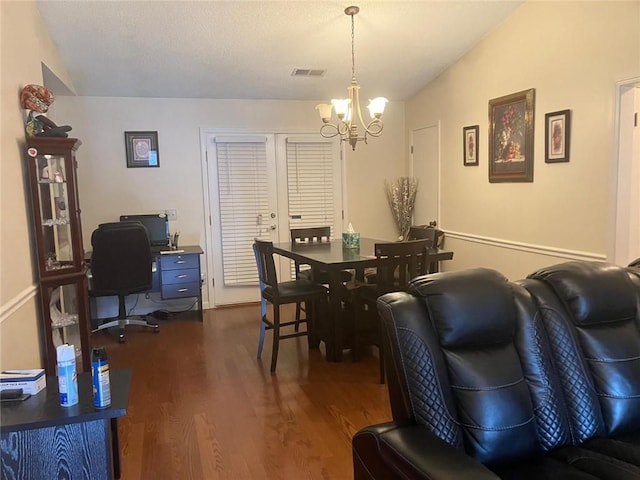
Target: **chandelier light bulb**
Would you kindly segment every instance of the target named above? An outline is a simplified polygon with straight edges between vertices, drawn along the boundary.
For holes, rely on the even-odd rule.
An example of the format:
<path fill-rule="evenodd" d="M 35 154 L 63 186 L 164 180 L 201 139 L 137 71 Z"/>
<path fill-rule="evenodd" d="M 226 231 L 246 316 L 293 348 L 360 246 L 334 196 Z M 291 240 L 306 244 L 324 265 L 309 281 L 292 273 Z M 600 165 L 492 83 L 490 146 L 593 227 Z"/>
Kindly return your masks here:
<path fill-rule="evenodd" d="M 370 114 L 371 118 L 380 118 L 384 112 L 385 107 L 388 99 L 381 97 L 377 97 L 369 100 L 369 104 L 367 108 L 369 109 Z"/>
<path fill-rule="evenodd" d="M 345 99 L 332 99 L 331 102 L 336 112 L 337 116 L 341 119 L 345 118 L 349 112 L 349 108 L 351 100 L 347 98 Z"/>
<path fill-rule="evenodd" d="M 331 104 L 318 104 L 315 108 L 317 109 L 321 118 L 324 123 L 328 123 L 330 121 L 332 114 L 333 105 Z"/>

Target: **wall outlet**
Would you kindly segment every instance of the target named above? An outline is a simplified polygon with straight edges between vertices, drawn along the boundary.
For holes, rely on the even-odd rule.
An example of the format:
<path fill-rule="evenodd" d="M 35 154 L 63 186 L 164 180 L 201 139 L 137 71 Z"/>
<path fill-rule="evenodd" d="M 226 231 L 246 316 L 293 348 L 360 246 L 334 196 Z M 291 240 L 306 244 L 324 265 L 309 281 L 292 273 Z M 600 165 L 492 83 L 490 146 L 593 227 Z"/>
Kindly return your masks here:
<path fill-rule="evenodd" d="M 177 219 L 177 210 L 175 209 L 168 209 L 166 210 L 165 211 L 165 215 L 166 214 L 169 221 L 176 221 Z"/>

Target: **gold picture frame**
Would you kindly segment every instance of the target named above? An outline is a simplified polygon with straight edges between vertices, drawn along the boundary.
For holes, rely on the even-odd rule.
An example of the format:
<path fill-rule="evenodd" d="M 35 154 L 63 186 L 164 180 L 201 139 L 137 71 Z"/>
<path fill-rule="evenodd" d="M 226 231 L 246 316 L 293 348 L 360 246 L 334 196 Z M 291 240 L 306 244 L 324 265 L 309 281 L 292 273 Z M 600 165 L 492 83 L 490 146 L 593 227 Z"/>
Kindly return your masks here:
<path fill-rule="evenodd" d="M 530 89 L 489 100 L 489 179 L 490 183 L 507 182 L 533 182 L 534 152 L 534 111 L 535 89 Z"/>

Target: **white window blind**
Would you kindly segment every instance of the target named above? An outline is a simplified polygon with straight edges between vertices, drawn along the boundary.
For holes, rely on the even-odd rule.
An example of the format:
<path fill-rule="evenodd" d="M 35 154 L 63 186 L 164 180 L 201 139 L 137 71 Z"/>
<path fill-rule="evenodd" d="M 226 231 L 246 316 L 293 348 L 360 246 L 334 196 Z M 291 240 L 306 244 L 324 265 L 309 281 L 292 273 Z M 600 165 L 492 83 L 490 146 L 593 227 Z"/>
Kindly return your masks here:
<path fill-rule="evenodd" d="M 334 226 L 335 199 L 333 170 L 334 166 L 334 151 L 332 142 L 318 140 L 294 139 L 288 138 L 286 145 L 288 203 L 290 228 L 298 228 L 330 226 L 333 236 Z M 291 261 L 291 276 L 295 277 L 295 264 Z M 309 268 L 302 265 L 302 269 Z"/>
<path fill-rule="evenodd" d="M 333 169 L 333 143 L 316 140 L 287 139 L 286 153 L 287 157 L 288 204 L 290 219 L 290 228 L 302 228 L 306 227 L 331 226 L 333 232 L 335 199 Z"/>
<path fill-rule="evenodd" d="M 218 137 L 215 139 L 218 177 L 218 190 L 220 210 L 221 241 L 223 260 L 223 280 L 225 286 L 244 285 L 253 285 L 258 283 L 257 269 L 252 248 L 254 238 L 261 238 L 260 215 L 268 211 L 266 140 L 264 137 L 253 137 L 231 138 Z"/>

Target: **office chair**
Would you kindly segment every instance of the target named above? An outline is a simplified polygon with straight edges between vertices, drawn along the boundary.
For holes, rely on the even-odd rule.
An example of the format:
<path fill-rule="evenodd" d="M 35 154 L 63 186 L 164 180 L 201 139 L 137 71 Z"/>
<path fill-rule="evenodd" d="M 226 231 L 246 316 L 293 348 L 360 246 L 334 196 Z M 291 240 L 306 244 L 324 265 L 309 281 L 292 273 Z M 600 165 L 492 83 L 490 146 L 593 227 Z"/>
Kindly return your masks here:
<path fill-rule="evenodd" d="M 136 325 L 152 329 L 156 334 L 159 330 L 158 324 L 146 320 L 146 316 L 128 316 L 126 312 L 125 299 L 127 295 L 146 291 L 152 289 L 152 258 L 148 236 L 146 228 L 138 222 L 119 222 L 102 224 L 92 233 L 91 242 L 93 250 L 91 260 L 92 284 L 92 295 L 98 296 L 117 295 L 119 302 L 118 318 L 108 319 L 92 332 L 94 332 L 114 327 L 119 327 L 119 342 L 124 343 L 124 333 L 126 325 Z"/>

